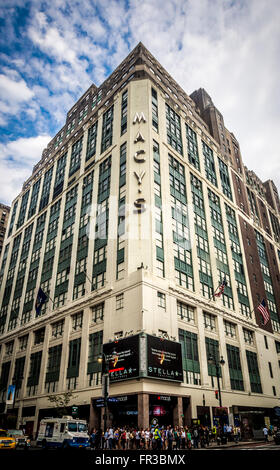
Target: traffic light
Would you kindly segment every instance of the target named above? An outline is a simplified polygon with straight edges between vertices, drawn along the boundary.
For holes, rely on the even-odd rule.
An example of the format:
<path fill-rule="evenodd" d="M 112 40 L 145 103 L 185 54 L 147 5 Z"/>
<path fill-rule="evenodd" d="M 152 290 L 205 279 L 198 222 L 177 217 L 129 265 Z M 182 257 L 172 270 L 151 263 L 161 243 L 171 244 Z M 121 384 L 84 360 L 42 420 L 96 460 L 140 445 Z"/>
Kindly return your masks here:
<path fill-rule="evenodd" d="M 218 390 L 215 390 L 215 397 L 218 401 L 219 399 L 219 394 Z"/>
<path fill-rule="evenodd" d="M 78 416 L 78 406 L 74 406 L 76 405 L 72 406 L 72 416 L 73 418 L 77 418 Z"/>

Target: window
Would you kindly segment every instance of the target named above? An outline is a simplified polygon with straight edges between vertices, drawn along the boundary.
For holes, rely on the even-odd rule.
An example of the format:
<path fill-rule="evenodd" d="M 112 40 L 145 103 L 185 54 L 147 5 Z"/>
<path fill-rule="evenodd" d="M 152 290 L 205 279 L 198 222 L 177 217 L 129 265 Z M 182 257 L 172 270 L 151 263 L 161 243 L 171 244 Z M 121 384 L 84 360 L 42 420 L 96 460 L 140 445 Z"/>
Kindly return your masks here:
<path fill-rule="evenodd" d="M 166 106 L 166 120 L 167 136 L 167 140 L 168 144 L 172 146 L 176 151 L 182 155 L 183 153 L 182 145 L 181 130 L 180 116 L 176 113 L 173 110 L 167 103 Z"/>
<path fill-rule="evenodd" d="M 83 312 L 79 312 L 71 316 L 72 320 L 72 329 L 75 331 L 82 328 L 83 322 Z"/>
<path fill-rule="evenodd" d="M 177 314 L 180 318 L 181 320 L 185 320 L 189 322 L 194 323 L 195 320 L 194 315 L 194 308 L 182 302 L 178 301 L 177 302 Z"/>
<path fill-rule="evenodd" d="M 242 372 L 240 359 L 239 348 L 236 347 L 228 344 L 226 346 L 227 350 L 228 364 L 230 376 L 231 388 L 234 390 L 239 390 L 243 391 L 244 389 L 243 377 Z"/>
<path fill-rule="evenodd" d="M 158 105 L 157 92 L 152 87 L 152 125 L 154 129 L 158 132 Z"/>
<path fill-rule="evenodd" d="M 22 351 L 26 350 L 28 342 L 28 335 L 25 335 L 19 338 L 19 350 Z"/>
<path fill-rule="evenodd" d="M 182 359 L 183 365 L 184 375 L 188 384 L 199 385 L 201 384 L 200 371 L 200 367 L 198 350 L 198 346 L 197 335 L 194 333 L 180 329 L 179 330 L 179 340 L 182 346 Z"/>
<path fill-rule="evenodd" d="M 273 378 L 273 374 L 271 362 L 268 362 L 269 369 L 270 375 L 270 377 Z"/>
<path fill-rule="evenodd" d="M 52 337 L 56 337 L 61 336 L 63 335 L 64 327 L 64 320 L 62 320 L 52 324 Z"/>
<path fill-rule="evenodd" d="M 101 153 L 102 153 L 108 148 L 112 145 L 113 133 L 113 106 L 112 106 L 103 114 L 102 131 L 101 149 Z"/>
<path fill-rule="evenodd" d="M 127 130 L 127 116 L 128 98 L 128 90 L 126 90 L 122 95 L 121 114 L 121 135 L 123 135 Z"/>
<path fill-rule="evenodd" d="M 165 311 L 166 309 L 166 297 L 164 293 L 158 292 L 157 291 L 158 305 L 158 306 L 164 309 Z"/>
<path fill-rule="evenodd" d="M 264 336 L 264 341 L 266 349 L 268 349 L 268 343 L 267 338 L 268 337 Z"/>
<path fill-rule="evenodd" d="M 204 319 L 204 327 L 207 329 L 214 330 L 215 332 L 216 328 L 216 317 L 213 315 L 205 312 L 203 313 Z"/>
<path fill-rule="evenodd" d="M 44 342 L 45 328 L 43 328 L 36 330 L 34 333 L 34 345 L 42 344 Z"/>
<path fill-rule="evenodd" d="M 123 309 L 124 305 L 124 294 L 122 293 L 116 296 L 116 310 Z"/>
<path fill-rule="evenodd" d="M 98 304 L 94 306 L 91 308 L 92 312 L 92 321 L 95 323 L 99 322 L 98 321 L 98 320 L 103 321 L 104 315 L 104 302 L 99 304 Z"/>
<path fill-rule="evenodd" d="M 255 393 L 262 393 L 262 389 L 258 365 L 257 354 L 253 352 L 246 350 L 246 354 L 248 367 L 250 381 L 251 387 L 251 391 Z"/>
<path fill-rule="evenodd" d="M 254 342 L 254 336 L 253 331 L 245 329 L 246 328 L 243 328 L 243 332 L 244 338 L 245 343 L 249 344 L 253 344 Z"/>
<path fill-rule="evenodd" d="M 224 320 L 225 332 L 226 336 L 233 337 L 231 338 L 236 338 L 236 325 L 228 321 Z"/>
<path fill-rule="evenodd" d="M 5 350 L 6 354 L 7 355 L 11 355 L 13 353 L 14 341 L 9 341 L 11 342 L 6 343 L 6 352 Z"/>

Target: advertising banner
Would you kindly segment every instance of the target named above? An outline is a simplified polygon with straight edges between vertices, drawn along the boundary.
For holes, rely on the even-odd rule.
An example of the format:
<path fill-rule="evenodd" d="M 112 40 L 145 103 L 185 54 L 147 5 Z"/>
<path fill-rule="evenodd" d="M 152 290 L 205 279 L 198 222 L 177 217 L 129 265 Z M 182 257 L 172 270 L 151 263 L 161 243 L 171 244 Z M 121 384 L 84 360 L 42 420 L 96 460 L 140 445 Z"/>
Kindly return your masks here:
<path fill-rule="evenodd" d="M 7 405 L 12 405 L 14 403 L 15 391 L 15 386 L 13 385 L 9 385 L 7 393 L 6 402 Z"/>
<path fill-rule="evenodd" d="M 148 335 L 147 336 L 147 377 L 176 381 L 183 382 L 182 354 L 181 349 L 181 344 L 176 342 Z"/>
<path fill-rule="evenodd" d="M 139 377 L 139 335 L 121 339 L 115 342 L 103 344 L 103 352 L 106 358 L 109 370 L 109 375 L 110 383 L 131 379 Z"/>

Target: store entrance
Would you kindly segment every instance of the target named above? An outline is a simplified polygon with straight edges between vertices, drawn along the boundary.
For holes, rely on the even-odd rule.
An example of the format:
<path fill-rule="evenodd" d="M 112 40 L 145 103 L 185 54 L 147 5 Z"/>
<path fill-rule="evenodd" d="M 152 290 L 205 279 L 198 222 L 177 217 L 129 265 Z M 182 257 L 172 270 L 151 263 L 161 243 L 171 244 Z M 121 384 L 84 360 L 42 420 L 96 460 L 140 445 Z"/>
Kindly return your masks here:
<path fill-rule="evenodd" d="M 159 426 L 164 426 L 173 425 L 173 411 L 177 403 L 177 397 L 170 396 L 156 395 L 149 395 L 149 420 L 151 425 L 155 419 Z"/>
<path fill-rule="evenodd" d="M 110 397 L 108 403 L 109 414 L 112 416 L 112 425 L 115 427 L 137 427 L 138 419 L 138 402 L 137 395 L 126 395 L 128 396 Z"/>

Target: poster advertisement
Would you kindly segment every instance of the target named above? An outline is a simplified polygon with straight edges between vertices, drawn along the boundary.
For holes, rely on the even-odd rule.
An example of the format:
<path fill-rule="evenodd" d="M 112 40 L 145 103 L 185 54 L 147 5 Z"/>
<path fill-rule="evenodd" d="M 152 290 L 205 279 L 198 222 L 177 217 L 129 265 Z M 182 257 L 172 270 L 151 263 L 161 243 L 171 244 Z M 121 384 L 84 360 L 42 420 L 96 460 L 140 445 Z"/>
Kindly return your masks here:
<path fill-rule="evenodd" d="M 13 385 L 9 385 L 7 393 L 6 402 L 7 405 L 12 405 L 14 403 L 15 391 L 15 386 Z"/>
<path fill-rule="evenodd" d="M 183 378 L 182 359 L 181 344 L 176 342 L 148 335 L 147 336 L 147 355 L 148 359 L 147 370 L 147 376 L 160 379 L 170 380 L 182 382 Z"/>

